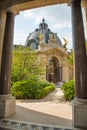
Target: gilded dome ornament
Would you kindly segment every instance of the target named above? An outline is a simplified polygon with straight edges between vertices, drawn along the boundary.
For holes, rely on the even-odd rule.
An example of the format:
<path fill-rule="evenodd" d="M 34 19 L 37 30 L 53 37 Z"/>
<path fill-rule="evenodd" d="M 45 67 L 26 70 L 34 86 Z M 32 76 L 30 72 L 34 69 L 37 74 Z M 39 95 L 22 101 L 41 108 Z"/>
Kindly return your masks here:
<path fill-rule="evenodd" d="M 68 41 L 64 38 L 63 37 L 64 42 L 64 46 L 62 47 L 67 48 L 66 46 L 67 46 Z"/>
<path fill-rule="evenodd" d="M 51 43 L 56 43 L 57 41 L 57 39 L 55 35 L 53 34 L 49 34 L 49 38 L 48 42 Z"/>
<path fill-rule="evenodd" d="M 44 36 L 40 33 L 38 36 L 39 40 L 40 45 L 41 44 L 43 37 Z"/>

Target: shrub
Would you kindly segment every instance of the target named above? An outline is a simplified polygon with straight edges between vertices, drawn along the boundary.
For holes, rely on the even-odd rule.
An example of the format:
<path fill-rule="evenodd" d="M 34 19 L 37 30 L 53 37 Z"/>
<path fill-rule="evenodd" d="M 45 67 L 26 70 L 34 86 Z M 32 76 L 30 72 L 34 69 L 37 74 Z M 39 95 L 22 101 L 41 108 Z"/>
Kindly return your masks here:
<path fill-rule="evenodd" d="M 74 97 L 74 81 L 72 80 L 68 81 L 70 82 L 65 82 L 61 87 L 62 92 L 63 91 L 65 99 L 71 101 Z"/>
<path fill-rule="evenodd" d="M 51 86 L 49 85 L 54 86 L 54 84 L 47 81 L 39 81 L 40 86 L 42 86 L 42 88 L 46 87 L 47 86 Z"/>
<path fill-rule="evenodd" d="M 54 85 L 52 86 L 51 84 L 50 86 L 46 86 L 43 90 L 44 90 L 44 94 L 45 96 L 56 88 L 55 87 Z"/>
<path fill-rule="evenodd" d="M 41 82 L 34 78 L 32 79 L 20 81 L 13 83 L 12 88 L 11 86 L 11 91 L 12 95 L 16 97 L 17 98 L 21 99 L 26 98 L 26 99 L 29 98 L 34 99 L 38 99 L 42 98 L 52 91 L 54 88 L 55 90 L 55 88 L 54 84 L 46 82 Z"/>

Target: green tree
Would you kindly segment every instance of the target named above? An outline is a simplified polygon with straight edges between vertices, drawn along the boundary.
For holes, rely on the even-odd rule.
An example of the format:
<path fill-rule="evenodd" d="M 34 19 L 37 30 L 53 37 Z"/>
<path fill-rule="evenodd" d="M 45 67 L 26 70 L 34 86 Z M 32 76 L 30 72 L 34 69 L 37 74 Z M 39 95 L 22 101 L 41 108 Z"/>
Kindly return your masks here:
<path fill-rule="evenodd" d="M 68 64 L 69 62 L 72 66 L 73 64 L 73 50 L 71 48 L 71 50 L 68 57 L 67 58 Z"/>
<path fill-rule="evenodd" d="M 87 53 L 87 39 L 86 41 L 86 55 Z"/>
<path fill-rule="evenodd" d="M 74 59 L 73 54 L 74 53 L 73 49 L 71 49 L 69 55 L 67 59 L 68 63 L 71 63 L 69 64 L 73 65 L 73 57 Z M 86 55 L 87 53 L 87 40 L 85 41 L 86 45 L 85 43 L 86 49 Z"/>
<path fill-rule="evenodd" d="M 70 101 L 74 98 L 74 82 L 75 81 L 71 80 L 67 82 L 66 81 L 63 85 L 62 83 L 61 90 L 63 91 L 65 99 L 67 100 L 71 100 Z"/>
<path fill-rule="evenodd" d="M 20 81 L 21 80 L 29 79 L 29 77 L 34 77 L 38 79 L 43 73 L 44 72 L 42 63 L 38 60 L 38 56 L 34 51 L 30 51 L 30 50 L 29 48 L 25 48 L 21 46 L 18 47 L 13 49 L 12 64 L 12 82 Z"/>

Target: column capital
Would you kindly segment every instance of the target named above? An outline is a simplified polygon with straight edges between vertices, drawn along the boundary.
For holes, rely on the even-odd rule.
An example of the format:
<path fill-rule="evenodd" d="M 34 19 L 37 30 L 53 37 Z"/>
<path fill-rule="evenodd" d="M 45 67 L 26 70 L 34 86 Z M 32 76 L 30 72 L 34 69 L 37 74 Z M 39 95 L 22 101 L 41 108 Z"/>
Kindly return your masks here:
<path fill-rule="evenodd" d="M 3 20 L 2 19 L 6 20 L 6 10 L 2 9 L 0 9 L 0 23 L 4 23 L 2 22 Z M 1 26 L 0 26 L 1 29 L 3 27 Z M 0 33 L 0 35 L 1 35 L 1 34 Z"/>
<path fill-rule="evenodd" d="M 0 13 L 6 14 L 6 10 L 2 9 L 0 9 Z"/>
<path fill-rule="evenodd" d="M 70 3 L 81 3 L 81 0 L 70 0 Z"/>
<path fill-rule="evenodd" d="M 15 15 L 19 14 L 19 10 L 20 11 L 18 7 L 18 5 L 14 5 L 16 6 L 13 6 L 7 9 L 7 12 L 13 13 Z"/>

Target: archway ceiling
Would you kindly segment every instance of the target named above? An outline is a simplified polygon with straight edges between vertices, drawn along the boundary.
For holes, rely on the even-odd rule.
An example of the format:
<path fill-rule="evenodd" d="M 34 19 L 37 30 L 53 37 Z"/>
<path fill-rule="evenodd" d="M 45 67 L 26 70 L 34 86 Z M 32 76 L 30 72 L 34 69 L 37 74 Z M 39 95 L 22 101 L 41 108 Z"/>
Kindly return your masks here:
<path fill-rule="evenodd" d="M 41 7 L 46 6 L 58 4 L 62 4 L 66 3 L 70 5 L 70 1 L 72 0 L 0 0 L 0 10 L 3 9 L 7 10 L 7 13 L 9 11 L 15 13 L 13 14 L 17 14 L 21 11 L 29 9 Z M 86 20 L 87 18 L 87 0 L 81 0 L 82 4 L 83 8 L 84 7 L 86 14 Z"/>
<path fill-rule="evenodd" d="M 23 10 L 34 8 L 44 6 L 58 4 L 68 3 L 70 0 L 0 0 L 0 8 L 6 9 L 7 8 L 11 7 L 15 5 L 17 5 L 20 11 Z"/>
<path fill-rule="evenodd" d="M 12 7 L 16 5 L 19 11 L 30 9 L 44 6 L 50 5 L 61 4 L 65 3 L 69 4 L 71 0 L 0 0 L 0 9 L 4 9 Z M 87 0 L 82 0 L 83 5 L 86 6 L 87 4 Z"/>
<path fill-rule="evenodd" d="M 60 4 L 67 3 L 68 3 L 69 0 L 33 0 L 35 1 L 26 2 L 23 4 L 19 4 L 20 11 L 21 10 L 29 9 L 39 7 L 50 5 Z"/>

